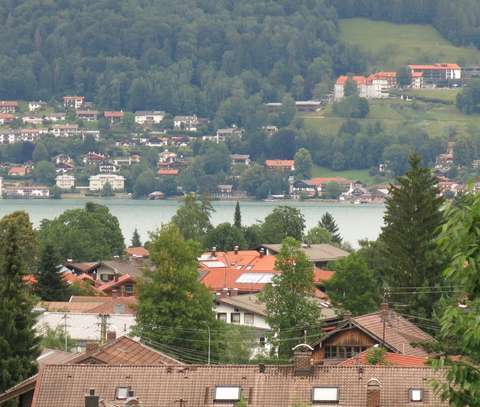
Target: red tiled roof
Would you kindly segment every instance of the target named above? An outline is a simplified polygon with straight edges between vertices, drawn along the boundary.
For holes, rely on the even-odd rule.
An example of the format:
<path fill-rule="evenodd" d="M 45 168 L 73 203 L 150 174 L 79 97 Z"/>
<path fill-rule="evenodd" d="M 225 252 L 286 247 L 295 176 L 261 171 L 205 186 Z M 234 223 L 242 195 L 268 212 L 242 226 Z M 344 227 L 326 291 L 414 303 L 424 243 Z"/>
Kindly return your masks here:
<path fill-rule="evenodd" d="M 17 175 L 22 176 L 26 175 L 28 171 L 27 167 L 23 166 L 13 166 L 15 167 L 11 167 L 8 172 L 9 175 Z"/>
<path fill-rule="evenodd" d="M 0 101 L 0 107 L 18 107 L 18 105 L 19 105 L 17 101 L 7 101 L 4 100 Z"/>
<path fill-rule="evenodd" d="M 335 183 L 341 184 L 348 185 L 352 183 L 352 181 L 342 177 L 318 177 L 303 181 L 307 184 L 314 186 L 318 186 L 334 182 Z"/>
<path fill-rule="evenodd" d="M 415 356 L 409 355 L 405 355 L 389 352 L 385 354 L 384 364 L 391 366 L 416 367 L 423 367 L 426 365 L 427 359 L 426 357 Z M 369 351 L 364 351 L 356 356 L 349 359 L 343 361 L 338 364 L 339 366 L 360 365 L 367 365 L 367 352 Z"/>
<path fill-rule="evenodd" d="M 8 113 L 0 113 L 0 119 L 5 120 L 13 120 L 17 117 L 15 115 Z"/>
<path fill-rule="evenodd" d="M 168 175 L 178 175 L 179 171 L 176 169 L 159 169 L 157 173 L 157 175 L 161 176 Z"/>
<path fill-rule="evenodd" d="M 445 63 L 436 63 L 438 64 L 424 65 L 417 65 L 413 64 L 408 66 L 413 70 L 441 70 L 452 69 L 457 70 L 462 68 L 457 64 Z"/>
<path fill-rule="evenodd" d="M 107 292 L 123 284 L 130 282 L 134 282 L 134 278 L 128 274 L 125 274 L 121 276 L 116 281 L 114 280 L 104 284 L 98 287 L 98 290 L 102 292 Z"/>
<path fill-rule="evenodd" d="M 22 277 L 23 282 L 29 285 L 36 285 L 38 282 L 37 278 L 33 275 L 29 274 Z"/>
<path fill-rule="evenodd" d="M 367 407 L 367 386 L 374 379 L 380 383 L 380 405 L 389 407 L 410 405 L 409 388 L 422 388 L 425 400 L 420 404 L 425 407 L 447 407 L 449 402 L 441 400 L 440 395 L 436 394 L 429 384 L 433 379 L 442 380 L 444 372 L 425 367 L 364 366 L 361 371 L 355 366 L 315 366 L 309 376 L 297 376 L 293 366 L 265 366 L 264 371 L 253 365 L 199 365 L 177 366 L 123 366 L 79 364 L 75 365 L 51 365 L 44 368 L 39 375 L 33 399 L 32 407 L 85 407 L 85 393 L 92 388 L 102 401 L 119 403 L 115 399 L 116 389 L 120 386 L 128 386 L 144 407 L 169 407 L 177 405 L 180 399 L 184 405 L 196 407 L 217 405 L 214 399 L 216 386 L 237 386 L 241 388 L 241 394 L 247 399 L 249 407 L 290 407 L 296 404 L 312 405 L 312 391 L 315 386 L 338 387 L 340 399 L 338 405 L 345 407 Z M 233 402 L 224 404 L 232 407 Z"/>
<path fill-rule="evenodd" d="M 142 258 L 149 257 L 149 251 L 143 247 L 128 247 L 126 251 L 128 256 L 134 257 L 137 258 Z"/>
<path fill-rule="evenodd" d="M 121 118 L 124 116 L 124 112 L 122 111 L 105 111 L 104 113 L 104 117 L 109 118 Z"/>
<path fill-rule="evenodd" d="M 318 284 L 319 283 L 327 282 L 328 281 L 332 278 L 335 273 L 332 271 L 315 268 L 314 273 L 314 282 Z"/>
<path fill-rule="evenodd" d="M 265 166 L 269 168 L 292 168 L 294 165 L 294 160 L 266 160 L 265 162 Z"/>
<path fill-rule="evenodd" d="M 350 79 L 354 81 L 357 85 L 358 86 L 365 85 L 367 82 L 367 78 L 364 76 L 351 76 L 353 77 L 345 76 L 345 75 L 339 77 L 336 82 L 337 85 L 345 85 L 348 80 Z"/>

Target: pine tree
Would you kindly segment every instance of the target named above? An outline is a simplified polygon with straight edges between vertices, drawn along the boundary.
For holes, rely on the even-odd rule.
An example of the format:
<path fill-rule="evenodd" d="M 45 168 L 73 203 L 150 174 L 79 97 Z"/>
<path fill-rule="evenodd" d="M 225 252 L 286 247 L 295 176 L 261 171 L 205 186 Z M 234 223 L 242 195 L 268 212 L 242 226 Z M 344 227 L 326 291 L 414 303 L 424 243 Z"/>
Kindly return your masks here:
<path fill-rule="evenodd" d="M 411 167 L 404 176 L 398 178 L 398 185 L 392 186 L 386 203 L 385 224 L 380 237 L 385 262 L 384 276 L 387 284 L 391 287 L 427 287 L 432 289 L 406 296 L 401 301 L 408 305 L 404 312 L 425 317 L 431 317 L 434 306 L 440 295 L 433 293 L 435 286 L 442 286 L 442 256 L 437 247 L 437 240 L 441 226 L 444 221 L 441 209 L 444 202 L 443 198 L 438 196 L 435 178 L 429 169 L 421 167 L 419 155 L 413 154 L 409 160 Z"/>
<path fill-rule="evenodd" d="M 58 271 L 58 266 L 60 262 L 58 253 L 52 243 L 47 242 L 42 249 L 38 273 L 38 282 L 35 290 L 42 300 L 47 301 L 64 301 L 68 299 L 69 294 L 67 285 L 62 276 Z"/>
<path fill-rule="evenodd" d="M 34 331 L 35 318 L 33 313 L 34 299 L 23 279 L 29 272 L 29 262 L 35 262 L 35 236 L 28 215 L 24 212 L 16 212 L 3 218 L 0 222 L 0 322 L 1 329 L 0 334 L 0 392 L 33 375 L 36 371 L 36 358 L 39 353 L 39 341 Z"/>
<path fill-rule="evenodd" d="M 320 223 L 319 221 L 319 226 L 322 227 L 327 230 L 331 234 L 333 243 L 341 244 L 343 239 L 342 238 L 335 220 L 332 215 L 328 212 L 326 212 L 322 217 Z"/>
<path fill-rule="evenodd" d="M 236 204 L 234 216 L 234 226 L 238 227 L 236 228 L 240 228 L 242 227 L 241 220 L 241 211 L 239 201 L 237 201 Z"/>
<path fill-rule="evenodd" d="M 284 241 L 281 249 L 276 259 L 275 269 L 282 272 L 273 278 L 273 284 L 268 284 L 261 294 L 261 299 L 266 305 L 268 315 L 267 320 L 274 334 L 271 339 L 278 347 L 278 354 L 282 359 L 291 356 L 293 346 L 299 344 L 304 335 L 304 331 L 307 330 L 307 338 L 315 339 L 318 332 L 317 324 L 320 316 L 320 312 L 317 303 L 311 300 L 315 289 L 313 278 L 313 266 L 301 248 L 299 242 L 289 236 Z"/>
<path fill-rule="evenodd" d="M 132 247 L 141 247 L 142 245 L 140 238 L 140 236 L 136 227 L 133 233 L 132 239 L 131 241 Z"/>

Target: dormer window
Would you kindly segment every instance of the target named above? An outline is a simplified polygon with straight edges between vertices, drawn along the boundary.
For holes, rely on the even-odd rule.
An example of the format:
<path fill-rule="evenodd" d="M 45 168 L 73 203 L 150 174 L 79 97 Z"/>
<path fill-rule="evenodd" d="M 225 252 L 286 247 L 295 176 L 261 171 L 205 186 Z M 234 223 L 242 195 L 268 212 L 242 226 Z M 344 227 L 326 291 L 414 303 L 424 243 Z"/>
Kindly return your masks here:
<path fill-rule="evenodd" d="M 128 397 L 129 392 L 129 388 L 127 387 L 117 387 L 116 392 L 116 399 L 119 400 L 126 400 Z"/>
<path fill-rule="evenodd" d="M 413 388 L 409 390 L 410 401 L 413 402 L 422 402 L 423 400 L 423 389 Z"/>
<path fill-rule="evenodd" d="M 312 393 L 312 401 L 315 403 L 339 403 L 339 387 L 330 387 L 324 386 L 326 387 L 314 387 Z"/>
<path fill-rule="evenodd" d="M 237 386 L 216 386 L 215 389 L 215 394 L 214 401 L 217 402 L 236 402 L 240 400 L 241 387 Z"/>

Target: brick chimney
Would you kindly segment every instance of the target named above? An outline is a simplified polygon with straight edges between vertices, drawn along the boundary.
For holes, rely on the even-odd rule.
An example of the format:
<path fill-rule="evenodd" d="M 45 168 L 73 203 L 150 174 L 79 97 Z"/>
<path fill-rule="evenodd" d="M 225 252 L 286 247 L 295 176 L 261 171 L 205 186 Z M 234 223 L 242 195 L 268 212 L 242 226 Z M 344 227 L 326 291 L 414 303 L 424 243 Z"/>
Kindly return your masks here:
<path fill-rule="evenodd" d="M 95 391 L 94 389 L 90 389 L 88 394 L 85 395 L 85 407 L 99 407 L 99 396 L 95 395 Z"/>
<path fill-rule="evenodd" d="M 294 372 L 295 376 L 308 376 L 313 374 L 313 365 L 312 356 L 313 348 L 306 344 L 299 344 L 293 348 L 294 353 L 293 356 Z"/>
<path fill-rule="evenodd" d="M 237 255 L 239 251 L 239 246 L 237 245 L 235 246 L 234 247 L 234 254 Z"/>
<path fill-rule="evenodd" d="M 110 343 L 116 340 L 116 332 L 114 331 L 108 331 L 107 334 L 107 343 Z"/>
<path fill-rule="evenodd" d="M 367 384 L 367 402 L 366 407 L 380 407 L 380 400 L 381 390 L 380 381 L 377 379 L 370 379 Z"/>

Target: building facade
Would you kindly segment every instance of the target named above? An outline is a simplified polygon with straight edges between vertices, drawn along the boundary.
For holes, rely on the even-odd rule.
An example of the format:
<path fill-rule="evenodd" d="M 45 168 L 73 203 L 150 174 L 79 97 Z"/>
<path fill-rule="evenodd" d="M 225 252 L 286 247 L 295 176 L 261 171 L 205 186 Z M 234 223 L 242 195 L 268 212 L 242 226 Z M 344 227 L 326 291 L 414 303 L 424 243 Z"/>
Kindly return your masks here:
<path fill-rule="evenodd" d="M 125 177 L 113 174 L 98 174 L 89 178 L 89 191 L 98 191 L 102 190 L 105 184 L 109 183 L 114 191 L 123 191 L 124 189 Z"/>

